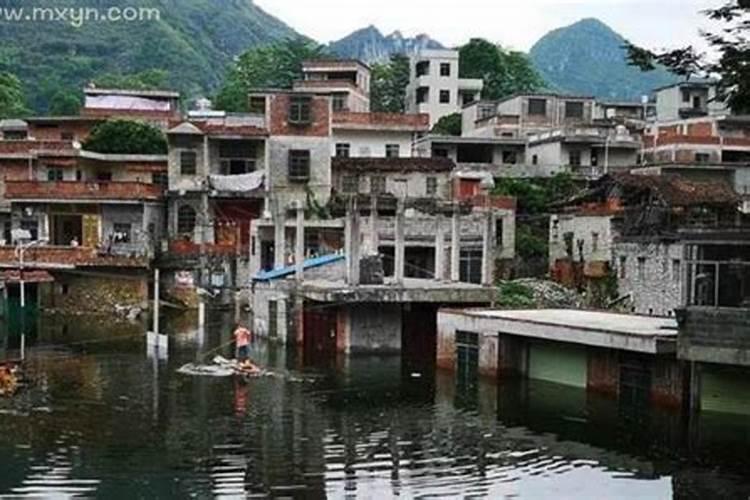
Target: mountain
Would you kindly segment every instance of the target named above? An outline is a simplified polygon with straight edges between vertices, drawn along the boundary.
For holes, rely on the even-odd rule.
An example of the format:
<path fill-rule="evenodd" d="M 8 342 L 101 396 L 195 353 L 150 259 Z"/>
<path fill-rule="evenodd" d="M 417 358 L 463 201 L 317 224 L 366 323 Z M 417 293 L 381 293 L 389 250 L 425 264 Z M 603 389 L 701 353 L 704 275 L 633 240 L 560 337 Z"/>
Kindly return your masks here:
<path fill-rule="evenodd" d="M 137 8 L 158 9 L 158 19 L 127 21 L 102 21 L 113 5 L 123 9 L 135 4 L 118 0 L 55 0 L 54 8 L 71 8 L 63 20 L 27 20 L 15 22 L 0 21 L 0 70 L 13 72 L 26 84 L 30 105 L 39 112 L 45 112 L 50 97 L 59 89 L 77 90 L 95 77 L 114 72 L 131 73 L 154 68 L 168 70 L 169 84 L 191 96 L 211 91 L 220 83 L 231 59 L 249 47 L 296 35 L 294 30 L 253 4 L 252 0 L 138 0 Z M 26 0 L 0 0 L 0 10 L 27 7 L 24 18 L 31 9 Z M 99 19 L 75 23 L 74 17 L 88 7 L 99 14 Z"/>
<path fill-rule="evenodd" d="M 341 39 L 330 43 L 328 47 L 330 52 L 340 57 L 359 59 L 368 63 L 379 62 L 384 62 L 394 53 L 399 53 L 410 55 L 422 49 L 440 49 L 444 48 L 440 43 L 423 34 L 412 38 L 404 37 L 398 30 L 385 37 L 374 25 L 356 31 Z"/>
<path fill-rule="evenodd" d="M 529 55 L 534 65 L 546 82 L 556 90 L 614 100 L 639 100 L 642 95 L 648 95 L 655 88 L 675 82 L 679 79 L 662 68 L 651 72 L 642 72 L 638 68 L 627 65 L 625 39 L 602 22 L 596 19 L 583 19 L 575 24 L 552 31 L 540 39 L 532 48 Z"/>

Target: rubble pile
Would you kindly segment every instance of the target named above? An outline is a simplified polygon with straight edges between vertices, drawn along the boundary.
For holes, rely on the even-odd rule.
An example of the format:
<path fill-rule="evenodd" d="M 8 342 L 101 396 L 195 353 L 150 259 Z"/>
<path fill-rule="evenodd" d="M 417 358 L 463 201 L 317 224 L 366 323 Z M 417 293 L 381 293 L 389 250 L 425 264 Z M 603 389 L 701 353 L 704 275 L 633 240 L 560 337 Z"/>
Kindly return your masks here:
<path fill-rule="evenodd" d="M 569 289 L 557 283 L 550 281 L 532 278 L 525 278 L 508 282 L 518 287 L 522 287 L 529 290 L 533 307 L 550 309 L 580 308 L 583 306 L 583 298 L 574 290 Z"/>

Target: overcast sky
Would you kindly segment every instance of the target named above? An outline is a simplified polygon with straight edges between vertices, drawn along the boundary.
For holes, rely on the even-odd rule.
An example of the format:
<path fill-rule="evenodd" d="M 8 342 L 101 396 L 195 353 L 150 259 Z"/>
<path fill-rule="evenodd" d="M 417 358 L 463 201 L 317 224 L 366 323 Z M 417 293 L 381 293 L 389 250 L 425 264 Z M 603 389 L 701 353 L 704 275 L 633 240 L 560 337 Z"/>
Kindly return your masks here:
<path fill-rule="evenodd" d="M 268 12 L 280 18 L 296 30 L 321 42 L 336 40 L 355 30 L 373 24 L 386 34 L 399 29 L 406 37 L 424 32 L 446 45 L 452 46 L 463 43 L 473 36 L 483 37 L 509 47 L 526 51 L 546 32 L 586 17 L 597 17 L 634 43 L 654 48 L 675 47 L 698 41 L 698 27 L 707 25 L 699 10 L 723 4 L 724 0 L 441 0 L 372 0 L 367 2 L 347 0 L 255 0 L 256 4 Z"/>

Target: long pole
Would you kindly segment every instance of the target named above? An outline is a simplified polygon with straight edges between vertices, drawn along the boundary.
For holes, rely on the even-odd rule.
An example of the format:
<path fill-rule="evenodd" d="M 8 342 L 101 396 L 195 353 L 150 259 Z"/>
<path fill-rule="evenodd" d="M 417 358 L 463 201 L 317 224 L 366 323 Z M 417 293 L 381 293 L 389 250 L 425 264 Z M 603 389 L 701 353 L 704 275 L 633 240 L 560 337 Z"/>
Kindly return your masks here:
<path fill-rule="evenodd" d="M 22 246 L 19 251 L 19 278 L 20 294 L 21 316 L 21 328 L 20 351 L 20 356 L 22 361 L 25 360 L 25 332 L 26 314 L 25 297 L 24 264 L 23 260 L 24 250 Z"/>
<path fill-rule="evenodd" d="M 159 298 L 160 290 L 160 286 L 159 282 L 160 278 L 160 272 L 159 268 L 155 268 L 154 273 L 154 284 L 153 315 L 153 330 L 154 334 L 159 334 L 159 316 L 160 302 Z"/>

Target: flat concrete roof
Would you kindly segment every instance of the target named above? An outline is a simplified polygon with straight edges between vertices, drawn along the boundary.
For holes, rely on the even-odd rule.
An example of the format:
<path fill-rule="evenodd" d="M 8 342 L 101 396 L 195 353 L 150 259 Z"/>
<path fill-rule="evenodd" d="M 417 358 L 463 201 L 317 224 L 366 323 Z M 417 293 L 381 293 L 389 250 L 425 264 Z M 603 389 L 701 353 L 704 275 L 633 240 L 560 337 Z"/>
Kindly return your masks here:
<path fill-rule="evenodd" d="M 434 280 L 406 278 L 401 286 L 387 279 L 385 285 L 363 285 L 355 286 L 349 285 L 342 281 L 307 280 L 301 284 L 300 291 L 308 299 L 323 302 L 354 303 L 365 302 L 396 303 L 443 303 L 466 304 L 487 304 L 491 303 L 496 293 L 495 288 L 466 283 L 439 282 Z"/>
<path fill-rule="evenodd" d="M 676 319 L 632 315 L 593 311 L 560 309 L 524 310 L 505 310 L 471 309 L 461 310 L 448 309 L 440 311 L 439 322 L 440 329 L 441 316 L 458 318 L 463 317 L 473 320 L 475 328 L 484 333 L 505 334 L 591 346 L 654 354 L 675 352 L 678 327 Z"/>

